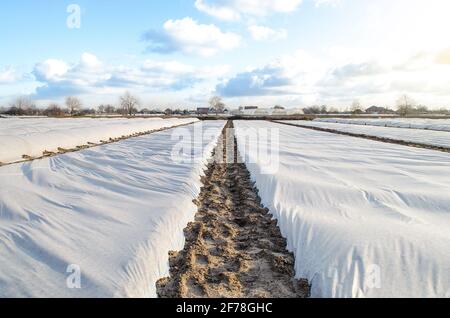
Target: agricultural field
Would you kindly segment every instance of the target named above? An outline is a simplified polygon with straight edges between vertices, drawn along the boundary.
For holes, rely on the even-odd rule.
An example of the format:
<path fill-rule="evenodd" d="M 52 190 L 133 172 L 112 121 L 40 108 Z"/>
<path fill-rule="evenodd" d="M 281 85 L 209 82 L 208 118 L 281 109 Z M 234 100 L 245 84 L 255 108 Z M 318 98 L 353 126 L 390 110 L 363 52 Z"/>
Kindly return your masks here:
<path fill-rule="evenodd" d="M 192 202 L 199 193 L 201 185 L 200 177 L 225 123 L 218 121 L 203 124 L 199 123 L 180 128 L 178 134 L 191 134 L 200 129 L 206 132 L 205 137 L 194 142 L 186 138 L 180 147 L 188 146 L 193 155 L 176 162 L 172 159 L 172 149 L 181 141 L 172 138 L 174 130 L 168 130 L 79 151 L 28 162 L 0 167 L 0 259 L 9 261 L 2 261 L 0 268 L 0 297 L 156 297 L 156 280 L 168 274 L 167 260 L 169 251 L 181 249 L 184 241 L 183 229 L 195 213 L 196 207 Z M 76 263 L 83 271 L 83 289 L 71 289 L 66 286 L 67 268 Z M 161 127 L 161 123 L 152 126 L 151 121 L 144 128 Z"/>
<path fill-rule="evenodd" d="M 205 317 L 246 314 L 303 315 L 310 309 L 317 316 L 323 309 L 343 312 L 368 312 L 382 316 L 388 307 L 360 300 L 374 298 L 450 299 L 450 0 L 274 0 L 80 1 L 2 1 L 0 8 L 0 202 L 0 300 L 2 312 L 28 310 L 50 298 L 50 302 L 68 299 L 70 313 L 78 316 L 107 308 L 122 309 L 125 316 L 142 304 L 144 312 Z M 427 303 L 415 300 L 399 305 L 405 311 Z"/>
<path fill-rule="evenodd" d="M 147 133 L 152 131 L 195 122 L 198 119 L 134 119 L 130 120 L 126 119 L 75 119 L 29 118 L 9 118 L 0 120 L 0 163 L 6 164 L 25 160 L 43 156 L 43 155 L 69 151 L 81 147 L 91 146 L 97 144 L 105 143 L 120 138 L 125 138 L 137 134 Z"/>
<path fill-rule="evenodd" d="M 389 119 L 366 119 L 368 118 L 360 119 L 355 119 L 328 118 L 324 119 L 315 119 L 316 122 L 334 123 L 347 124 L 369 126 L 376 126 L 387 127 L 400 128 L 417 129 L 421 129 L 439 131 L 446 131 L 450 132 L 450 119 L 419 119 L 415 118 L 405 119 L 401 118 Z"/>
<path fill-rule="evenodd" d="M 449 254 L 450 231 L 449 198 L 450 184 L 450 154 L 316 131 L 274 123 L 240 121 L 236 123 L 238 144 L 260 193 L 263 202 L 279 222 L 283 235 L 288 238 L 288 247 L 296 254 L 296 276 L 308 279 L 312 287 L 312 297 L 450 297 Z M 256 153 L 246 150 L 246 144 L 256 143 L 258 134 L 249 131 L 259 129 L 279 129 L 279 170 L 273 174 L 264 174 L 264 161 L 258 160 Z M 372 275 L 383 278 L 377 283 Z"/>
<path fill-rule="evenodd" d="M 335 123 L 319 121 L 283 121 L 282 123 L 321 129 L 346 133 L 358 136 L 362 136 L 373 137 L 381 139 L 390 140 L 394 142 L 401 142 L 419 145 L 426 147 L 428 146 L 439 147 L 450 152 L 450 131 L 438 130 L 428 130 L 421 128 L 406 129 L 398 127 L 387 126 L 389 127 L 367 125 Z M 432 127 L 441 127 L 440 125 Z"/>
<path fill-rule="evenodd" d="M 4 162 L 15 161 L 24 142 L 37 145 L 26 161 L 0 166 L 0 259 L 8 260 L 0 264 L 0 297 L 119 297 L 206 298 L 210 297 L 265 298 L 450 297 L 450 213 L 450 154 L 446 152 L 309 129 L 329 125 L 363 130 L 367 133 L 392 138 L 423 136 L 423 140 L 449 132 L 313 122 L 226 121 L 222 120 L 200 121 L 196 119 L 4 119 L 0 143 L 10 146 L 16 158 L 2 148 Z M 77 149 L 45 156 L 38 154 L 64 147 Z M 81 281 L 70 280 L 77 271 L 81 271 Z"/>

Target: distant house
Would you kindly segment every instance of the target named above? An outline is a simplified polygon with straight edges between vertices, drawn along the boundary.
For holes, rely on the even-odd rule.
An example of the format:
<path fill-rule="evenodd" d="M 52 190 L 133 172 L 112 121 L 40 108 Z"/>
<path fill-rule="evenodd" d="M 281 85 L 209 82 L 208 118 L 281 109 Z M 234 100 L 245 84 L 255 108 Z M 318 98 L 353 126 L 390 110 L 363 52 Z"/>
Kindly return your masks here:
<path fill-rule="evenodd" d="M 239 114 L 239 115 L 260 117 L 269 116 L 281 116 L 296 115 L 303 114 L 303 111 L 299 109 L 290 109 L 288 110 L 280 107 L 268 108 L 262 108 L 250 106 L 248 106 L 243 109 L 243 110 L 238 112 L 234 112 L 234 114 Z"/>
<path fill-rule="evenodd" d="M 366 110 L 366 113 L 371 114 L 391 114 L 395 112 L 389 109 L 384 107 L 372 106 Z"/>
<path fill-rule="evenodd" d="M 208 115 L 210 111 L 210 108 L 205 107 L 207 108 L 201 107 L 203 108 L 197 108 L 197 114 L 200 115 Z"/>
<path fill-rule="evenodd" d="M 305 114 L 303 110 L 303 109 L 298 108 L 296 109 L 291 109 L 287 110 L 287 114 L 290 115 L 303 115 Z"/>
<path fill-rule="evenodd" d="M 254 116 L 266 116 L 270 115 L 270 110 L 266 109 L 259 109 L 257 108 L 253 113 Z"/>
<path fill-rule="evenodd" d="M 272 111 L 271 115 L 274 116 L 284 116 L 288 115 L 287 109 L 286 111 L 284 108 L 279 108 L 275 107 Z"/>

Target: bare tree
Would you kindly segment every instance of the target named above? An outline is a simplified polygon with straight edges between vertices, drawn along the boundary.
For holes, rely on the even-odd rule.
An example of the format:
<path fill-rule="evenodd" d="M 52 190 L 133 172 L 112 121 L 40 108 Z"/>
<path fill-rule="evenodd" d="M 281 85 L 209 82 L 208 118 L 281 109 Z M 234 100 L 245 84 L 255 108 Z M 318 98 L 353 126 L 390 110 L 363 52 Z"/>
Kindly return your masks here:
<path fill-rule="evenodd" d="M 441 109 L 437 110 L 438 115 L 439 114 L 443 114 L 445 115 L 450 113 L 450 109 L 443 108 L 439 108 Z"/>
<path fill-rule="evenodd" d="M 427 106 L 425 105 L 418 105 L 415 110 L 417 113 L 421 114 L 425 114 L 429 113 L 429 110 Z"/>
<path fill-rule="evenodd" d="M 407 95 L 402 95 L 397 101 L 397 107 L 398 113 L 402 116 L 406 116 L 414 111 L 415 101 Z"/>
<path fill-rule="evenodd" d="M 35 106 L 29 98 L 25 96 L 19 96 L 15 101 L 10 104 L 10 108 L 5 112 L 9 115 L 18 116 L 29 115 L 33 115 L 35 114 L 37 110 Z"/>
<path fill-rule="evenodd" d="M 99 105 L 97 108 L 97 113 L 102 114 L 104 114 L 106 111 L 105 112 L 106 106 L 102 104 L 103 105 Z"/>
<path fill-rule="evenodd" d="M 82 105 L 81 101 L 76 97 L 70 96 L 71 97 L 67 97 L 65 101 L 66 106 L 68 109 L 71 116 L 72 114 L 72 116 L 81 109 Z"/>
<path fill-rule="evenodd" d="M 32 107 L 32 105 L 33 105 L 31 100 L 25 96 L 20 96 L 11 104 L 11 108 L 12 107 L 25 111 Z"/>
<path fill-rule="evenodd" d="M 64 115 L 64 110 L 57 104 L 50 104 L 44 111 L 44 115 L 50 117 L 63 117 Z"/>
<path fill-rule="evenodd" d="M 332 107 L 329 109 L 329 113 L 332 114 L 337 114 L 339 113 L 339 109 L 336 108 L 336 107 Z"/>
<path fill-rule="evenodd" d="M 108 114 L 113 114 L 117 113 L 117 109 L 113 106 L 108 104 L 108 105 L 105 106 L 105 113 Z"/>
<path fill-rule="evenodd" d="M 319 114 L 321 113 L 321 108 L 317 105 L 312 105 L 314 106 L 307 107 L 303 109 L 303 111 L 306 115 Z"/>
<path fill-rule="evenodd" d="M 217 96 L 213 96 L 209 101 L 209 103 L 210 107 L 216 111 L 216 114 L 223 113 L 226 107 L 226 106 L 223 102 L 221 97 Z"/>
<path fill-rule="evenodd" d="M 363 108 L 361 102 L 358 100 L 354 100 L 352 103 L 351 108 L 351 112 L 354 114 L 359 114 L 363 113 Z"/>
<path fill-rule="evenodd" d="M 139 100 L 128 92 L 126 92 L 125 95 L 120 98 L 120 103 L 122 108 L 124 112 L 124 114 L 128 114 L 130 116 L 137 112 L 137 108 L 139 105 Z"/>

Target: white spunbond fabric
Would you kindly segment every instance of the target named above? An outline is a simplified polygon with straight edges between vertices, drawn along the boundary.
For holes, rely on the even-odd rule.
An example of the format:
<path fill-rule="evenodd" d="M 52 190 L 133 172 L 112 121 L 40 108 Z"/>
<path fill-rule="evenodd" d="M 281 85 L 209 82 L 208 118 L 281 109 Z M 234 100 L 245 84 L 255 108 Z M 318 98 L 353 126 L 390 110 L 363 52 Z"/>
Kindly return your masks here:
<path fill-rule="evenodd" d="M 225 123 L 220 121 L 195 124 L 67 154 L 30 162 L 0 167 L 0 297 L 156 297 L 156 280 L 168 275 L 168 251 L 181 250 L 184 244 L 183 230 L 198 210 L 192 201 L 198 196 L 201 185 L 200 178 Z M 180 162 L 171 160 L 175 145 L 191 145 L 189 137 L 179 142 L 180 131 L 191 135 L 202 127 L 210 138 L 192 140 L 194 154 L 200 160 Z M 71 264 L 81 268 L 81 289 L 68 289 L 67 280 L 75 277 L 70 276 Z M 191 158 L 185 153 L 185 159 Z"/>
<path fill-rule="evenodd" d="M 268 129 L 279 129 L 280 166 L 277 172 L 269 175 L 261 173 L 261 165 L 255 153 L 246 155 L 245 161 L 258 188 L 263 202 L 278 220 L 283 234 L 287 238 L 289 249 L 295 253 L 297 277 L 308 279 L 312 285 L 312 297 L 450 297 L 450 154 L 378 142 L 266 122 L 236 121 L 239 152 L 245 153 L 245 136 L 240 130 L 249 128 Z M 248 143 L 257 144 L 256 134 L 251 134 Z"/>
<path fill-rule="evenodd" d="M 171 119 L 163 119 L 159 118 L 151 119 L 90 119 L 86 118 L 78 119 L 59 119 L 45 118 L 31 119 L 9 118 L 0 120 L 0 163 L 10 163 L 23 160 L 23 156 L 36 157 L 42 156 L 44 151 L 53 152 L 58 152 L 58 148 L 71 149 L 91 143 L 99 143 L 102 141 L 107 141 L 111 138 L 118 138 L 148 131 L 172 127 L 197 122 L 199 119 L 191 118 L 179 119 L 175 118 Z"/>
<path fill-rule="evenodd" d="M 314 121 L 321 122 L 327 122 L 345 124 L 362 125 L 373 126 L 392 127 L 397 128 L 420 129 L 428 130 L 443 131 L 450 132 L 450 119 L 423 119 L 415 118 L 379 119 L 373 119 L 361 118 L 357 119 L 339 118 L 319 118 Z"/>
<path fill-rule="evenodd" d="M 366 126 L 347 124 L 341 124 L 324 122 L 308 121 L 279 121 L 285 123 L 304 126 L 336 130 L 342 132 L 385 138 L 401 141 L 411 142 L 426 145 L 450 148 L 450 136 L 449 132 L 418 129 L 407 129 L 387 127 Z"/>

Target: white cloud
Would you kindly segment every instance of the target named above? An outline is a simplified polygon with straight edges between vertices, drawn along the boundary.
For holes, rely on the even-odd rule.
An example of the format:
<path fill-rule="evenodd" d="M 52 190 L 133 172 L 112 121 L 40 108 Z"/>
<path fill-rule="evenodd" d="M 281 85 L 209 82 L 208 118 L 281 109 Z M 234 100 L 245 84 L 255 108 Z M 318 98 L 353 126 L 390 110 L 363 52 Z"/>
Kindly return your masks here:
<path fill-rule="evenodd" d="M 296 10 L 303 0 L 196 0 L 195 5 L 197 9 L 207 14 L 223 20 L 238 20 L 242 15 L 265 16 L 271 13 L 288 13 Z"/>
<path fill-rule="evenodd" d="M 324 69 L 320 61 L 310 55 L 303 50 L 299 50 L 293 54 L 283 56 L 273 61 L 262 67 L 237 74 L 235 76 L 225 80 L 216 87 L 216 92 L 226 97 L 270 96 L 283 96 L 301 95 L 308 96 L 316 93 L 314 86 L 324 73 Z"/>
<path fill-rule="evenodd" d="M 370 104 L 380 104 L 392 105 L 399 95 L 406 94 L 413 96 L 421 103 L 428 103 L 432 106 L 450 102 L 450 70 L 450 66 L 435 64 L 436 53 L 420 51 L 409 55 L 387 57 L 390 49 L 384 54 L 380 54 L 380 59 L 369 58 L 366 62 L 345 64 L 332 68 L 322 80 L 317 83 L 319 94 L 322 98 L 342 101 L 358 98 Z M 441 98 L 446 95 L 445 99 Z"/>
<path fill-rule="evenodd" d="M 253 39 L 257 41 L 263 41 L 272 40 L 285 39 L 287 36 L 287 31 L 284 29 L 275 30 L 265 26 L 256 25 L 252 25 L 248 27 L 248 29 Z"/>
<path fill-rule="evenodd" d="M 34 70 L 34 74 L 39 81 L 57 81 L 63 76 L 67 73 L 70 67 L 67 63 L 61 60 L 53 59 L 49 59 L 45 61 L 37 64 Z"/>
<path fill-rule="evenodd" d="M 352 63 L 337 67 L 337 68 L 332 71 L 333 76 L 338 79 L 354 77 L 369 76 L 381 74 L 389 71 L 389 67 L 382 65 L 377 61 L 369 61 L 361 63 Z"/>
<path fill-rule="evenodd" d="M 314 0 L 316 7 L 319 7 L 323 5 L 330 5 L 335 6 L 339 4 L 341 0 Z"/>
<path fill-rule="evenodd" d="M 8 66 L 3 69 L 0 69 L 0 85 L 4 84 L 8 84 L 13 83 L 21 79 L 21 77 L 13 67 Z"/>
<path fill-rule="evenodd" d="M 289 13 L 295 11 L 303 2 L 303 0 L 196 0 L 195 5 L 198 10 L 219 19 L 229 21 L 239 20 L 243 15 L 260 17 L 269 15 L 273 13 Z M 310 0 L 314 2 L 316 7 L 319 7 L 325 5 L 330 5 L 335 6 L 340 3 L 341 0 Z"/>
<path fill-rule="evenodd" d="M 196 0 L 195 5 L 198 10 L 203 12 L 209 15 L 213 16 L 222 20 L 226 20 L 230 21 L 232 20 L 236 20 L 240 18 L 240 15 L 238 11 L 232 6 L 228 6 L 224 5 L 220 6 L 212 5 L 208 4 L 205 0 Z"/>
<path fill-rule="evenodd" d="M 178 20 L 168 20 L 164 25 L 162 31 L 150 31 L 145 34 L 145 40 L 150 43 L 148 50 L 154 52 L 165 54 L 180 52 L 208 57 L 213 56 L 222 51 L 234 49 L 240 44 L 241 39 L 239 35 L 231 32 L 223 32 L 216 26 L 212 24 L 209 25 L 201 24 L 189 17 Z"/>
<path fill-rule="evenodd" d="M 407 94 L 413 96 L 417 101 L 434 106 L 447 106 L 446 103 L 450 103 L 450 64 L 439 64 L 439 58 L 445 57 L 445 51 L 430 53 L 419 52 L 402 58 L 396 56 L 390 60 L 386 58 L 388 51 L 379 59 L 373 58 L 370 53 L 365 61 L 362 55 L 358 57 L 358 62 L 349 62 L 342 56 L 324 55 L 319 58 L 300 50 L 293 54 L 284 56 L 258 68 L 254 68 L 235 75 L 221 82 L 216 88 L 216 93 L 235 101 L 238 105 L 252 100 L 257 101 L 262 101 L 262 97 L 276 100 L 289 106 L 294 106 L 300 101 L 319 104 L 326 103 L 332 106 L 344 106 L 349 104 L 353 99 L 358 98 L 368 105 L 378 104 L 383 105 L 393 105 L 400 94 Z"/>
<path fill-rule="evenodd" d="M 97 68 L 102 66 L 102 64 L 100 60 L 95 55 L 88 53 L 83 53 L 81 57 L 81 65 L 87 68 Z"/>
<path fill-rule="evenodd" d="M 442 50 L 439 52 L 438 53 L 435 60 L 437 64 L 445 64 L 450 65 L 450 48 L 448 48 L 443 50 Z"/>
<path fill-rule="evenodd" d="M 146 60 L 135 66 L 108 65 L 99 60 L 95 55 L 88 53 L 83 53 L 78 63 L 72 64 L 59 60 L 49 60 L 36 64 L 33 74 L 38 82 L 42 83 L 42 86 L 38 87 L 35 94 L 37 99 L 55 99 L 63 96 L 75 94 L 112 94 L 128 89 L 145 92 L 162 91 L 175 91 L 193 87 L 197 84 L 206 81 L 210 81 L 223 76 L 229 71 L 229 67 L 221 65 L 196 67 L 175 61 L 160 61 Z"/>
<path fill-rule="evenodd" d="M 52 59 L 36 64 L 33 75 L 42 85 L 37 89 L 35 97 L 39 99 L 55 99 L 59 97 L 73 94 L 95 96 L 100 100 L 119 94 L 128 89 L 138 94 L 158 94 L 159 99 L 169 99 L 176 95 L 180 103 L 189 96 L 207 96 L 216 87 L 216 93 L 226 97 L 227 101 L 237 105 L 249 103 L 265 105 L 274 101 L 287 106 L 306 106 L 314 103 L 332 106 L 346 106 L 355 98 L 360 99 L 364 105 L 393 105 L 398 96 L 404 94 L 410 95 L 419 102 L 432 106 L 447 106 L 450 102 L 450 64 L 447 64 L 448 50 L 418 51 L 412 54 L 392 54 L 392 50 L 381 51 L 361 50 L 349 48 L 333 48 L 320 56 L 312 55 L 303 50 L 282 56 L 259 67 L 248 67 L 243 71 L 223 79 L 229 72 L 229 66 L 194 66 L 174 60 L 170 61 L 147 60 L 143 61 L 132 60 L 127 66 L 104 63 L 93 54 L 84 53 L 76 63 Z M 0 79 L 11 81 L 14 77 L 14 71 L 9 68 L 0 73 Z"/>

